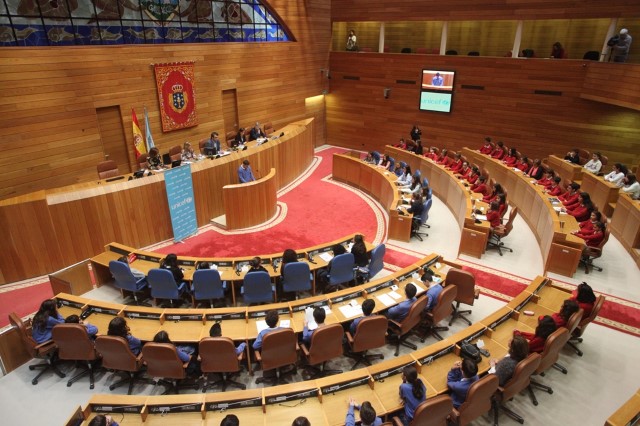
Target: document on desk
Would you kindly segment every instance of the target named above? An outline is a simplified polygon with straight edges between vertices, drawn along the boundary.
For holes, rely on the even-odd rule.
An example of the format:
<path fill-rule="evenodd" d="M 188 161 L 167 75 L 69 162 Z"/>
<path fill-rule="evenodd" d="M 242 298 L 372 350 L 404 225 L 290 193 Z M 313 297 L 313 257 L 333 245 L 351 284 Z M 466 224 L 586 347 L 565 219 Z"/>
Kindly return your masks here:
<path fill-rule="evenodd" d="M 548 200 L 553 204 L 560 204 L 560 200 L 557 198 L 553 197 L 549 197 Z"/>
<path fill-rule="evenodd" d="M 487 216 L 486 215 L 476 214 L 476 219 L 485 221 L 487 220 Z"/>
<path fill-rule="evenodd" d="M 263 330 L 269 328 L 265 320 L 259 320 L 257 321 L 256 322 L 257 332 L 259 333 Z M 287 328 L 291 328 L 290 320 L 280 320 L 279 323 L 279 327 Z"/>
<path fill-rule="evenodd" d="M 391 297 L 388 292 L 387 294 L 376 295 L 376 298 L 383 304 L 387 307 L 391 306 L 396 304 L 396 303 L 392 297 Z"/>
<path fill-rule="evenodd" d="M 349 304 L 339 307 L 339 309 L 343 315 L 347 318 L 351 318 L 364 315 L 363 314 L 362 308 L 359 304 L 354 306 L 350 304 Z"/>
<path fill-rule="evenodd" d="M 314 308 L 308 306 L 305 310 L 305 319 L 307 322 L 307 328 L 310 330 L 315 330 L 318 326 L 313 316 L 313 314 Z M 327 315 L 332 313 L 330 307 L 325 305 L 326 306 L 322 306 L 322 307 L 325 311 Z"/>
<path fill-rule="evenodd" d="M 424 287 L 422 285 L 415 281 L 412 281 L 412 284 L 416 287 L 417 291 L 417 293 L 415 294 L 419 295 L 424 292 L 426 291 Z"/>
<path fill-rule="evenodd" d="M 319 253 L 319 257 L 326 262 L 328 262 L 332 260 L 333 259 L 333 255 L 329 252 L 325 252 L 320 254 Z"/>

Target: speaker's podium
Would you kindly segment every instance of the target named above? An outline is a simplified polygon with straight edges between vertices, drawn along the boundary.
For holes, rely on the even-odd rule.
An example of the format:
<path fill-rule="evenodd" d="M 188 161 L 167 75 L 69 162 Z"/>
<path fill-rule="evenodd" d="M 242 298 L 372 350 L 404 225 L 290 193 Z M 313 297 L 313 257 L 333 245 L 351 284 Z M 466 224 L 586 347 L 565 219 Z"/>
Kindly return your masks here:
<path fill-rule="evenodd" d="M 252 227 L 263 223 L 274 217 L 276 213 L 277 193 L 276 170 L 272 167 L 270 172 L 265 176 L 252 182 L 240 184 L 229 185 L 223 186 L 223 191 L 224 215 L 213 219 L 214 223 L 227 229 L 232 230 Z"/>

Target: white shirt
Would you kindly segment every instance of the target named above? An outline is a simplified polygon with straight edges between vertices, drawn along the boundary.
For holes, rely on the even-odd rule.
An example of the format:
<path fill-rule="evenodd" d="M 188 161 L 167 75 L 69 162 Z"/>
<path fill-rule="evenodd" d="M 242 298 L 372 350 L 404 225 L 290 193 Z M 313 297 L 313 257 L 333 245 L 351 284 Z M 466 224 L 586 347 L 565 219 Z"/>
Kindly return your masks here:
<path fill-rule="evenodd" d="M 411 174 L 405 173 L 398 178 L 397 183 L 402 186 L 409 185 L 412 183 L 412 178 Z"/>
<path fill-rule="evenodd" d="M 611 182 L 612 183 L 619 187 L 623 187 L 623 180 L 625 176 L 625 174 L 621 172 L 617 173 L 615 171 L 612 171 L 604 177 L 605 181 Z"/>
<path fill-rule="evenodd" d="M 600 170 L 602 166 L 602 164 L 600 160 L 594 160 L 592 159 L 584 165 L 584 168 L 590 172 L 594 174 L 597 174 Z"/>
<path fill-rule="evenodd" d="M 629 185 L 625 185 L 621 190 L 625 193 L 629 194 L 633 199 L 640 199 L 640 183 L 636 180 L 633 184 Z"/>

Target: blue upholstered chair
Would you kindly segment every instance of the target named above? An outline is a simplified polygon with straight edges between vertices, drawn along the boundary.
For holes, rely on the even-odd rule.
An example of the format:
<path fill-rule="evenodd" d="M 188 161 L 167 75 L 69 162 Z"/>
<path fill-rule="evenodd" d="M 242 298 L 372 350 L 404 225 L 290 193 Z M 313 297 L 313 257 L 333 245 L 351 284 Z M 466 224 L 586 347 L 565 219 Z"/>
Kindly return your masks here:
<path fill-rule="evenodd" d="M 354 255 L 351 253 L 345 253 L 334 257 L 331 261 L 328 273 L 328 284 L 329 288 L 339 288 L 344 287 L 344 284 L 348 283 L 354 279 L 354 272 L 355 264 Z"/>
<path fill-rule="evenodd" d="M 411 236 L 414 236 L 421 241 L 423 241 L 423 237 L 428 237 L 428 234 L 424 232 L 420 232 L 420 228 L 423 226 L 430 227 L 427 223 L 429 210 L 431 209 L 432 205 L 432 198 L 428 198 L 424 203 L 422 212 L 418 218 L 414 217 L 412 225 Z"/>
<path fill-rule="evenodd" d="M 285 265 L 283 272 L 284 277 L 282 283 L 282 290 L 285 292 L 296 292 L 296 299 L 300 291 L 309 291 L 311 288 L 311 278 L 309 265 L 305 262 L 290 262 Z"/>
<path fill-rule="evenodd" d="M 224 288 L 218 271 L 214 269 L 199 269 L 194 272 L 193 276 L 192 287 L 191 285 L 193 306 L 196 308 L 198 301 L 208 300 L 211 307 L 213 307 L 213 300 L 218 299 L 222 299 L 224 296 Z"/>
<path fill-rule="evenodd" d="M 384 264 L 383 260 L 386 250 L 385 244 L 380 244 L 372 250 L 371 255 L 371 259 L 368 268 L 369 272 L 368 277 L 370 279 L 374 277 L 374 276 L 384 268 Z"/>
<path fill-rule="evenodd" d="M 271 302 L 275 301 L 273 295 L 274 291 L 269 274 L 263 271 L 249 272 L 245 275 L 243 285 L 241 290 L 244 300 L 247 304 L 256 303 Z"/>
<path fill-rule="evenodd" d="M 376 165 L 380 162 L 381 157 L 379 152 L 377 151 L 372 151 L 371 153 L 374 161 Z"/>
<path fill-rule="evenodd" d="M 172 308 L 175 300 L 179 300 L 186 289 L 186 285 L 184 282 L 177 284 L 171 271 L 164 269 L 158 269 L 150 269 L 147 279 L 151 290 L 151 297 L 157 302 L 158 299 L 164 299 L 169 300 Z"/>
<path fill-rule="evenodd" d="M 109 268 L 111 273 L 114 278 L 114 285 L 121 290 L 121 294 L 124 296 L 124 291 L 131 292 L 133 296 L 135 305 L 146 305 L 138 299 L 138 294 L 142 292 L 147 286 L 147 281 L 146 276 L 140 279 L 136 279 L 131 271 L 129 265 L 123 262 L 113 260 L 109 262 Z"/>
<path fill-rule="evenodd" d="M 395 161 L 396 161 L 393 157 L 389 157 L 389 164 L 387 168 L 388 171 L 393 172 L 394 172 L 395 166 Z"/>

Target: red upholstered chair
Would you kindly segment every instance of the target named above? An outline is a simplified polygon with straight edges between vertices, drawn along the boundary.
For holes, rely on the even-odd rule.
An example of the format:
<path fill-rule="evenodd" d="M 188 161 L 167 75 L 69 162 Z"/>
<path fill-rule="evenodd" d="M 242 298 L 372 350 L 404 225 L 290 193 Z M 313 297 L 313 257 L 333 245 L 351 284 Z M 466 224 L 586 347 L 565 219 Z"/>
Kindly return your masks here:
<path fill-rule="evenodd" d="M 559 357 L 559 352 L 569 339 L 570 335 L 568 330 L 564 327 L 560 327 L 549 336 L 546 340 L 544 349 L 541 354 L 541 360 L 540 364 L 533 374 L 543 375 L 545 371 L 552 367 L 557 368 L 565 374 L 567 373 L 566 369 L 556 364 Z M 533 391 L 532 387 L 540 389 L 552 394 L 553 392 L 551 387 L 541 384 L 533 380 L 530 381 L 529 391 L 531 399 L 534 405 L 538 405 L 538 402 Z"/>
<path fill-rule="evenodd" d="M 460 311 L 460 305 L 463 304 L 473 306 L 475 299 L 478 299 L 480 290 L 475 287 L 475 276 L 469 272 L 456 268 L 451 268 L 447 273 L 445 281 L 447 285 L 455 285 L 457 289 L 457 293 L 455 299 L 454 298 L 455 305 L 449 325 L 451 326 L 454 321 L 458 318 L 464 320 L 469 326 L 473 323 L 468 319 L 462 315 L 471 314 L 471 310 Z"/>
<path fill-rule="evenodd" d="M 388 326 L 388 322 L 387 318 L 381 315 L 374 315 L 361 319 L 356 328 L 356 333 L 352 336 L 348 330 L 346 333 L 347 341 L 352 353 L 347 355 L 356 359 L 356 363 L 352 366 L 352 370 L 356 368 L 362 362 L 370 366 L 372 359 L 384 359 L 384 354 L 367 354 L 367 350 L 378 348 L 385 345 L 385 339 Z"/>
<path fill-rule="evenodd" d="M 97 168 L 99 179 L 106 179 L 120 175 L 117 164 L 114 160 L 108 160 L 98 163 Z"/>
<path fill-rule="evenodd" d="M 269 136 L 275 131 L 273 126 L 272 122 L 269 121 L 264 123 L 263 130 L 265 134 L 265 135 Z"/>
<path fill-rule="evenodd" d="M 337 324 L 326 325 L 318 328 L 313 332 L 309 349 L 303 343 L 300 346 L 309 364 L 305 368 L 305 372 L 309 374 L 309 378 L 313 379 L 331 374 L 338 374 L 342 372 L 341 370 L 329 370 L 325 368 L 327 362 L 335 358 L 340 357 L 343 353 L 343 347 L 342 343 L 344 332 L 341 324 Z M 321 368 L 314 367 L 321 364 Z"/>
<path fill-rule="evenodd" d="M 595 303 L 590 315 L 585 318 L 581 318 L 581 319 L 578 325 L 573 331 L 568 345 L 575 350 L 577 355 L 582 356 L 583 352 L 576 346 L 577 343 L 581 343 L 583 340 L 581 336 L 583 335 L 585 330 L 590 323 L 594 321 L 603 305 L 605 301 L 605 296 L 601 295 L 598 295 Z"/>
<path fill-rule="evenodd" d="M 182 152 L 182 148 L 178 145 L 177 145 L 170 148 L 169 153 L 172 162 L 175 161 L 181 160 L 182 156 L 181 154 Z"/>
<path fill-rule="evenodd" d="M 448 422 L 447 421 L 452 412 L 453 408 L 452 401 L 449 395 L 445 394 L 430 398 L 418 405 L 415 411 L 413 420 L 409 424 L 409 426 L 447 426 Z M 402 421 L 397 417 L 393 417 L 393 426 L 403 426 Z"/>
<path fill-rule="evenodd" d="M 531 376 L 539 366 L 541 359 L 539 353 L 531 353 L 528 357 L 518 363 L 511 379 L 503 387 L 499 387 L 495 395 L 495 399 L 496 403 L 494 407 L 495 411 L 494 416 L 494 424 L 498 425 L 499 410 L 501 409 L 510 417 L 522 424 L 524 420 L 521 416 L 504 406 L 505 402 L 509 401 L 518 394 L 524 390 L 529 388 Z"/>
<path fill-rule="evenodd" d="M 610 234 L 609 228 L 606 228 L 604 232 L 604 237 L 602 241 L 598 245 L 594 247 L 588 246 L 584 249 L 580 262 L 585 268 L 585 273 L 588 274 L 591 269 L 595 269 L 599 271 L 603 271 L 603 268 L 593 264 L 594 260 L 601 257 L 603 252 L 603 248 L 608 241 Z"/>
<path fill-rule="evenodd" d="M 137 161 L 139 169 L 145 169 L 147 168 L 147 164 L 148 154 L 146 153 L 142 153 L 137 159 Z"/>
<path fill-rule="evenodd" d="M 240 363 L 244 358 L 244 350 L 240 355 L 236 355 L 236 349 L 233 341 L 226 337 L 206 337 L 199 342 L 199 356 L 201 360 L 200 367 L 205 376 L 205 380 L 202 391 L 204 394 L 210 385 L 215 386 L 221 384 L 223 393 L 229 385 L 233 385 L 243 390 L 247 387 L 243 384 L 229 379 L 241 371 L 241 367 Z M 222 379 L 209 385 L 209 375 L 213 373 L 219 373 Z"/>
<path fill-rule="evenodd" d="M 58 347 L 58 357 L 62 360 L 76 361 L 76 363 L 82 363 L 87 367 L 67 382 L 67 386 L 71 386 L 75 382 L 87 374 L 89 375 L 90 389 L 94 389 L 94 370 L 96 362 L 101 358 L 96 350 L 94 342 L 89 335 L 85 326 L 81 324 L 68 323 L 70 324 L 59 324 L 52 328 L 52 339 Z"/>
<path fill-rule="evenodd" d="M 10 324 L 17 329 L 25 349 L 30 356 L 34 358 L 46 361 L 38 364 L 29 365 L 29 370 L 41 369 L 40 373 L 32 380 L 32 384 L 36 385 L 43 374 L 50 370 L 63 379 L 66 375 L 58 369 L 56 354 L 58 349 L 53 341 L 49 341 L 39 344 L 32 338 L 31 327 L 31 320 L 24 322 L 14 311 L 8 315 Z"/>
<path fill-rule="evenodd" d="M 465 402 L 457 409 L 453 409 L 451 419 L 457 426 L 464 426 L 468 424 L 472 421 L 490 411 L 493 405 L 493 397 L 497 390 L 499 385 L 498 377 L 493 374 L 487 374 L 472 384 L 469 389 Z"/>

